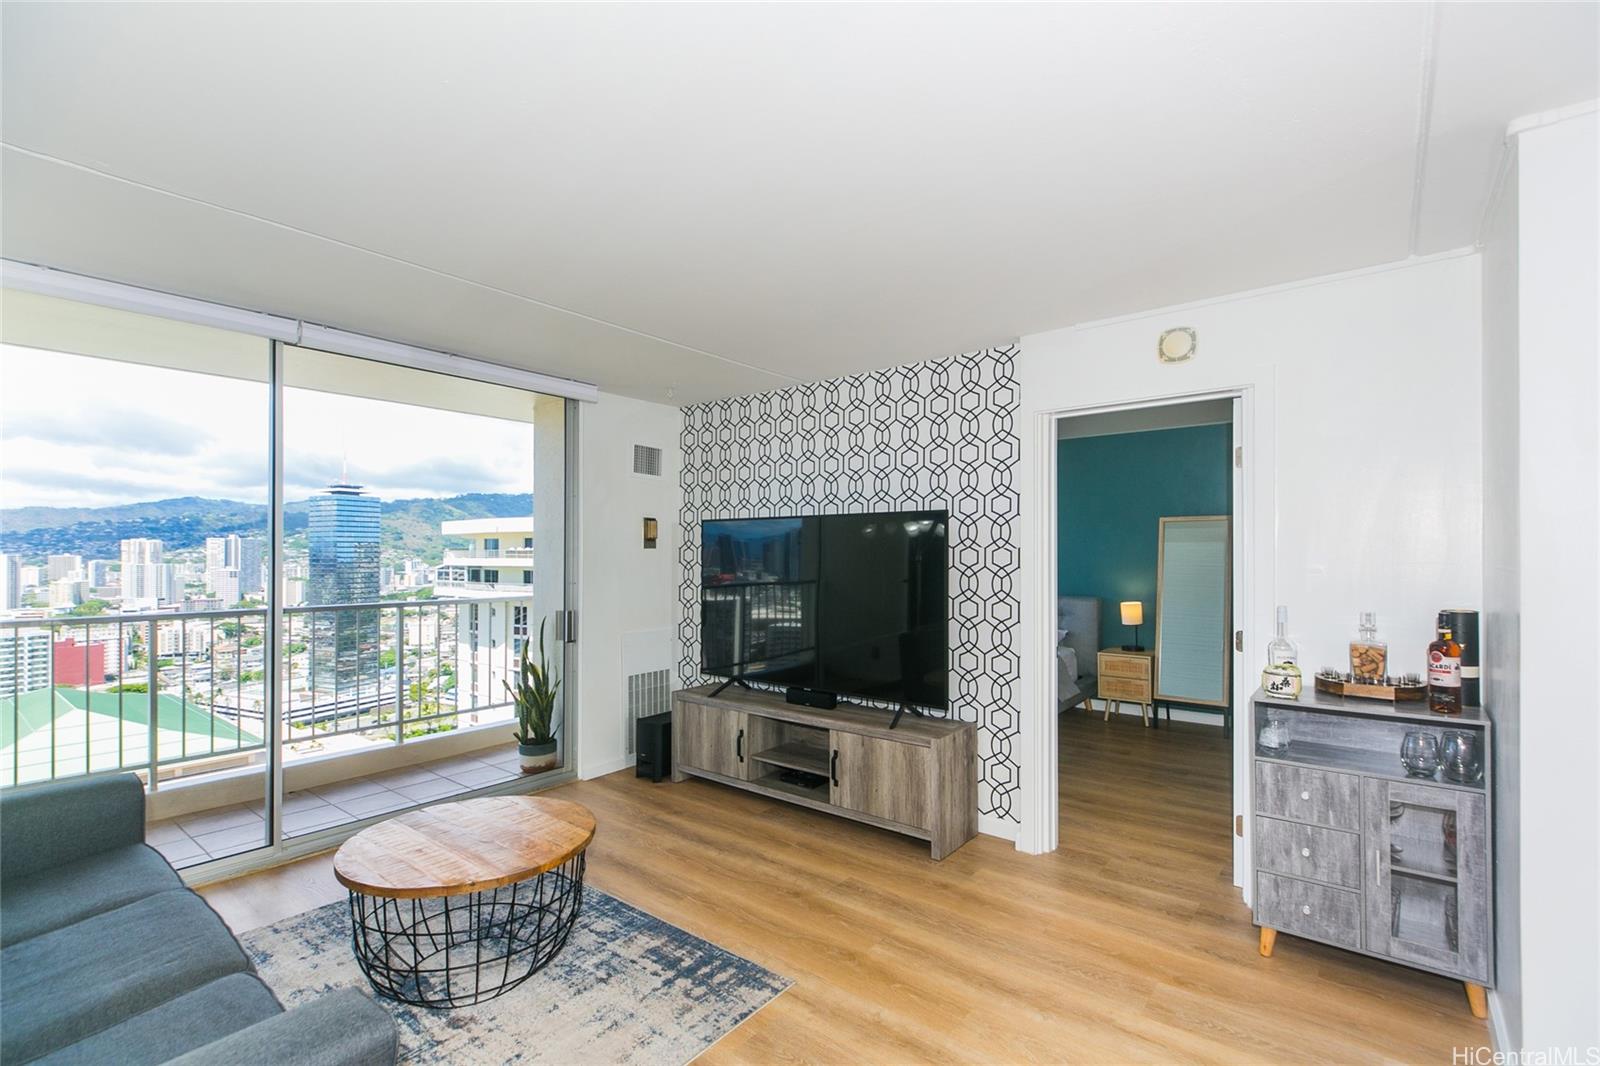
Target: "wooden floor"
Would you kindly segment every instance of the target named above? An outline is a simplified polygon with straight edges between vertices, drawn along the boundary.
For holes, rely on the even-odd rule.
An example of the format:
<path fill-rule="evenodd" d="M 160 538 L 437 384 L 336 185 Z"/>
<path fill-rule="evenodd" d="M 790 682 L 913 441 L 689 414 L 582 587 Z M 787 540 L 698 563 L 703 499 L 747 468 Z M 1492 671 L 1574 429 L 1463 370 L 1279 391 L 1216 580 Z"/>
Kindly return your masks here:
<path fill-rule="evenodd" d="M 1147 731 L 1135 716 L 1110 722 L 1074 710 L 1062 716 L 1062 848 L 1051 856 L 1025 857 L 1004 841 L 981 836 L 938 864 L 920 842 L 701 781 L 653 785 L 626 772 L 561 788 L 553 794 L 589 805 L 600 823 L 588 864 L 591 884 L 795 980 L 794 986 L 703 1055 L 701 1063 L 982 1061 L 987 1062 L 1450 1062 L 1451 1047 L 1487 1044 L 1486 1026 L 1470 1017 L 1460 984 L 1285 936 L 1270 960 L 1258 956 L 1255 929 L 1230 880 L 1229 751 L 1219 729 L 1182 722 Z M 344 897 L 326 855 L 208 888 L 204 894 L 238 932 Z"/>

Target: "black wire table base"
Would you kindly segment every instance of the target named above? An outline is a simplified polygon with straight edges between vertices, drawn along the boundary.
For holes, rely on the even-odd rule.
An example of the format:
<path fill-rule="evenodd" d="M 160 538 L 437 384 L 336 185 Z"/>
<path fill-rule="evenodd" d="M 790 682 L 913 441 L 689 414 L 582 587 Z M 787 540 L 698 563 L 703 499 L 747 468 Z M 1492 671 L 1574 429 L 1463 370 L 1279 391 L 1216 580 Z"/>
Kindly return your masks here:
<path fill-rule="evenodd" d="M 530 880 L 476 893 L 416 899 L 397 899 L 350 892 L 354 954 L 362 970 L 378 995 L 418 1006 L 448 1009 L 475 1005 L 511 990 L 547 965 L 565 947 L 582 904 L 585 852 L 581 852 L 561 865 Z"/>

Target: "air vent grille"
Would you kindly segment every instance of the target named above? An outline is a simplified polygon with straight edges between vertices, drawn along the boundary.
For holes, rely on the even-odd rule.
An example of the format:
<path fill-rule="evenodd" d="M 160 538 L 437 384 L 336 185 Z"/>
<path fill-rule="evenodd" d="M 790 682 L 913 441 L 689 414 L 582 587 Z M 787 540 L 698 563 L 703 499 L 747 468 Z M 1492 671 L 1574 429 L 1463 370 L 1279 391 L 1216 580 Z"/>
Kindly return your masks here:
<path fill-rule="evenodd" d="M 626 736 L 627 754 L 635 755 L 636 724 L 639 718 L 666 712 L 671 709 L 670 702 L 671 682 L 668 668 L 625 676 L 627 699 L 627 719 Z"/>
<path fill-rule="evenodd" d="M 660 448 L 635 443 L 633 447 L 633 473 L 643 475 L 655 477 L 660 476 L 661 470 L 661 457 L 662 453 Z"/>

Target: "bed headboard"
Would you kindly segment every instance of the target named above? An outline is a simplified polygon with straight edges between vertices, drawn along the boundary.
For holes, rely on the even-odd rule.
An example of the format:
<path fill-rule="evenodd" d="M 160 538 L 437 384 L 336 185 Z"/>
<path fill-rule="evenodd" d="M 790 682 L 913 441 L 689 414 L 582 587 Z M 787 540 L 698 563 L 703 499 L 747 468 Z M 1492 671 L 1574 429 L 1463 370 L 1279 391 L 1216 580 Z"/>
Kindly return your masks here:
<path fill-rule="evenodd" d="M 1069 631 L 1065 643 L 1075 650 L 1081 674 L 1093 674 L 1096 669 L 1097 654 L 1100 649 L 1100 615 L 1101 605 L 1098 597 L 1069 596 L 1058 596 L 1058 631 L 1063 628 Z"/>

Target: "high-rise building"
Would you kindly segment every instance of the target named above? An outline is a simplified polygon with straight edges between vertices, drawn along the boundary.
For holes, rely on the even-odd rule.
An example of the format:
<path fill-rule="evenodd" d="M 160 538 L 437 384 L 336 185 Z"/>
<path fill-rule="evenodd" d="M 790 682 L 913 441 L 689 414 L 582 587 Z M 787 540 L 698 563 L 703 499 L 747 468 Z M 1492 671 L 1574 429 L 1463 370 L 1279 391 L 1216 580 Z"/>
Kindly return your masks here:
<path fill-rule="evenodd" d="M 78 571 L 68 576 L 51 581 L 49 587 L 49 606 L 54 609 L 67 609 L 80 605 L 90 598 L 88 584 Z"/>
<path fill-rule="evenodd" d="M 151 538 L 132 538 L 121 541 L 122 607 L 125 611 L 152 608 L 163 602 L 176 602 L 178 583 L 176 568 L 163 562 L 164 549 L 162 540 Z"/>
<path fill-rule="evenodd" d="M 106 680 L 107 644 L 102 641 L 91 641 L 80 644 L 74 636 L 68 636 L 55 642 L 53 646 L 54 666 L 53 680 L 56 685 L 78 686 L 103 684 Z"/>
<path fill-rule="evenodd" d="M 530 633 L 529 619 L 533 593 L 533 516 L 443 521 L 440 531 L 447 537 L 466 538 L 468 548 L 447 550 L 433 581 L 439 595 L 485 601 L 469 603 L 461 613 L 457 631 L 457 698 L 460 709 L 491 705 L 506 699 L 502 681 L 511 680 L 525 642 L 538 636 Z"/>
<path fill-rule="evenodd" d="M 21 557 L 15 554 L 5 553 L 0 555 L 0 610 L 13 610 L 19 608 L 21 604 L 22 574 Z"/>
<path fill-rule="evenodd" d="M 379 597 L 381 502 L 355 485 L 340 481 L 309 500 L 308 513 L 309 578 L 307 584 L 307 605 L 375 603 Z M 311 688 L 318 702 L 335 701 L 356 711 L 378 699 L 379 612 L 375 609 L 316 612 L 312 614 Z"/>
<path fill-rule="evenodd" d="M 205 583 L 208 591 L 216 592 L 212 576 L 215 572 L 228 569 L 237 570 L 238 593 L 229 605 L 238 601 L 242 596 L 256 596 L 263 590 L 263 542 L 259 539 L 230 534 L 225 536 L 207 538 L 205 545 Z"/>
<path fill-rule="evenodd" d="M 0 694 L 9 699 L 12 695 L 49 687 L 52 655 L 52 640 L 49 630 L 41 628 L 10 630 L 0 633 Z"/>
<path fill-rule="evenodd" d="M 217 602 L 219 609 L 231 608 L 239 603 L 241 596 L 241 572 L 237 568 L 226 567 L 215 569 L 208 569 L 206 584 L 211 595 Z"/>
<path fill-rule="evenodd" d="M 46 579 L 51 582 L 70 577 L 83 571 L 84 567 L 82 556 L 75 554 L 51 554 L 47 556 L 46 573 Z"/>
<path fill-rule="evenodd" d="M 87 575 L 90 585 L 95 588 L 108 588 L 117 583 L 118 579 L 117 567 L 118 563 L 114 560 L 92 560 L 87 563 Z"/>

